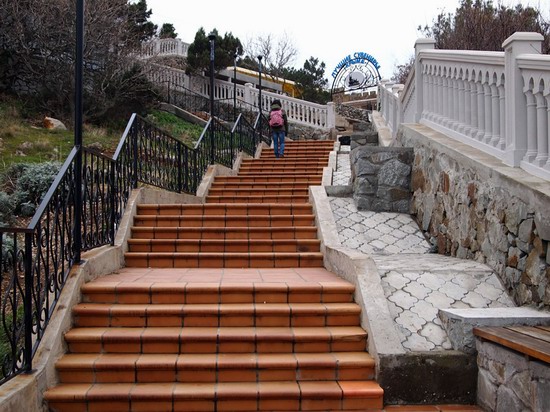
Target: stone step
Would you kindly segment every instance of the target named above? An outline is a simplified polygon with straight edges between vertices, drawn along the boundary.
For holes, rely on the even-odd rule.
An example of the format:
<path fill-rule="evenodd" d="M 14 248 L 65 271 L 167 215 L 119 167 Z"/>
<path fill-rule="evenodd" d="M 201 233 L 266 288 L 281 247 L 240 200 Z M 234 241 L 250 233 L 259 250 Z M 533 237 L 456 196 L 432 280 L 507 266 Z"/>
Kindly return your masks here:
<path fill-rule="evenodd" d="M 180 282 L 176 283 L 170 282 L 147 283 L 133 282 L 128 283 L 96 282 L 92 282 L 84 284 L 81 289 L 84 301 L 96 303 L 145 304 L 164 304 L 257 303 L 348 303 L 353 301 L 354 286 L 346 282 L 331 282 L 331 284 L 287 282 L 269 283 L 257 282 L 222 283 L 214 282 L 208 283 Z M 204 282 L 208 282 L 208 274 L 200 272 Z"/>
<path fill-rule="evenodd" d="M 56 363 L 60 383 L 152 383 L 171 382 L 206 383 L 227 382 L 306 381 L 332 380 L 361 381 L 373 379 L 375 362 L 367 352 L 333 352 L 335 353 L 261 354 L 252 353 L 246 354 L 231 353 L 225 354 L 194 354 L 190 355 L 170 354 L 67 354 Z"/>
<path fill-rule="evenodd" d="M 222 253 L 216 252 L 211 253 L 203 252 L 190 253 L 180 252 L 171 253 L 157 252 L 128 252 L 124 254 L 126 267 L 145 268 L 153 267 L 158 268 L 264 268 L 323 267 L 323 254 L 319 252 L 247 252 L 242 253 L 234 252 L 233 253 L 227 252 Z"/>
<path fill-rule="evenodd" d="M 212 353 L 305 353 L 350 352 L 365 351 L 367 334 L 362 328 L 355 326 L 333 326 L 329 327 L 145 327 L 97 327 L 73 328 L 65 334 L 65 340 L 71 353 L 168 353 L 177 354 Z"/>
<path fill-rule="evenodd" d="M 164 383 L 68 384 L 60 385 L 46 392 L 45 397 L 51 410 L 58 412 L 93 411 L 150 411 L 161 412 L 184 411 L 364 411 L 383 408 L 383 391 L 375 381 L 274 381 L 262 382 L 183 383 Z"/>
<path fill-rule="evenodd" d="M 265 202 L 256 204 L 246 203 L 238 204 L 234 203 L 230 204 L 138 204 L 137 211 L 138 215 L 205 215 L 209 216 L 228 215 L 275 215 L 312 214 L 312 205 L 305 203 L 297 204 L 277 202 L 278 203 L 269 203 Z"/>
<path fill-rule="evenodd" d="M 320 251 L 320 241 L 316 239 L 282 239 L 230 240 L 202 239 L 128 239 L 129 252 L 184 252 L 188 253 L 203 252 L 234 253 L 280 252 L 316 252 Z"/>
<path fill-rule="evenodd" d="M 296 214 L 292 215 L 230 215 L 229 214 L 216 216 L 210 215 L 136 215 L 134 218 L 134 227 L 277 227 L 300 226 L 313 226 L 315 223 L 315 218 L 313 214 L 308 214 L 300 215 Z"/>
<path fill-rule="evenodd" d="M 253 227 L 144 227 L 132 226 L 132 238 L 139 239 L 213 239 L 240 240 L 247 239 L 251 240 L 262 239 L 317 239 L 317 228 L 312 226 Z"/>
<path fill-rule="evenodd" d="M 360 307 L 354 303 L 264 303 L 259 303 L 161 304 L 125 304 L 103 303 L 83 303 L 76 305 L 72 310 L 75 317 L 75 326 L 80 327 L 185 327 L 189 326 L 228 327 L 242 326 L 247 327 L 299 327 L 312 326 L 316 327 L 333 326 L 359 326 Z"/>

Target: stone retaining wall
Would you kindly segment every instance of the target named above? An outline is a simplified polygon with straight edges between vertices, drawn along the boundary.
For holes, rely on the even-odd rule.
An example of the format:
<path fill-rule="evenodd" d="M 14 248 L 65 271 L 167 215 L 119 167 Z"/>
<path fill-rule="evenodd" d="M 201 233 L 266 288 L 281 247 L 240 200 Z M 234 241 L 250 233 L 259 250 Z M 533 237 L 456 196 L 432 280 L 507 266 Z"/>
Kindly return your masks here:
<path fill-rule="evenodd" d="M 550 404 L 550 368 L 548 364 L 530 359 L 522 354 L 494 343 L 477 339 L 476 344 L 478 352 L 478 368 L 477 402 L 480 407 L 487 411 L 531 411 L 540 412 L 547 411 Z"/>
<path fill-rule="evenodd" d="M 369 210 L 379 212 L 385 212 L 408 213 L 410 208 L 411 192 L 410 186 L 413 155 L 413 150 L 406 148 L 397 148 L 360 146 L 351 151 L 350 160 L 354 193 L 353 197 L 358 210 Z"/>
<path fill-rule="evenodd" d="M 539 306 L 550 306 L 550 183 L 532 176 L 518 168 L 507 167 L 497 159 L 445 136 L 423 125 L 402 125 L 396 141 L 401 146 L 414 148 L 414 160 L 412 174 L 412 187 L 413 193 L 411 212 L 416 218 L 420 226 L 439 253 L 479 261 L 493 268 L 518 305 L 533 304 Z"/>

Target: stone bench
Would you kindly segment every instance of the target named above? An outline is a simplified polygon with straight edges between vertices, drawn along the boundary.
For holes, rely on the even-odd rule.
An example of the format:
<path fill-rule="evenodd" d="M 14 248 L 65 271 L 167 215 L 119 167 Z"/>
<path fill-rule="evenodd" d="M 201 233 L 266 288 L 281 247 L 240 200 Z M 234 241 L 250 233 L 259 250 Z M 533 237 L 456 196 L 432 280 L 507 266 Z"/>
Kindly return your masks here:
<path fill-rule="evenodd" d="M 478 354 L 478 392 L 477 396 L 478 404 L 486 411 L 548 411 L 550 407 L 550 326 L 504 326 L 502 327 L 486 327 L 474 328 L 473 332 L 477 339 L 476 343 Z"/>

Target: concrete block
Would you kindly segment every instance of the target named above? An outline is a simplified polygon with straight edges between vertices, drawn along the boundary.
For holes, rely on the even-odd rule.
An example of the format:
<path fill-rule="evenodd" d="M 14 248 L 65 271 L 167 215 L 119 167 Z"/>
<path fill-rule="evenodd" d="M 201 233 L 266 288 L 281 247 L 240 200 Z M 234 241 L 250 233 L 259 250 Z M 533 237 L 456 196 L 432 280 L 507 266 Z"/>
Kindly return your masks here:
<path fill-rule="evenodd" d="M 545 311 L 540 311 L 533 308 L 525 307 L 518 307 L 516 308 L 485 308 L 463 309 L 443 309 L 439 311 L 439 316 L 455 350 L 459 350 L 468 353 L 472 354 L 476 352 L 473 331 L 473 327 L 494 326 L 529 325 L 529 326 L 542 325 L 550 325 L 550 313 Z"/>

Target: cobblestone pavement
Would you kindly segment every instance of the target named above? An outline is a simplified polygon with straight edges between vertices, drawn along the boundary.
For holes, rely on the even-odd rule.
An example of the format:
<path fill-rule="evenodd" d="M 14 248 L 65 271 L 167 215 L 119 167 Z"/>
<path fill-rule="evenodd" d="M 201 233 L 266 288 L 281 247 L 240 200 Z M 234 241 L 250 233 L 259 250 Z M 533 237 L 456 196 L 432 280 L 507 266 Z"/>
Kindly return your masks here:
<path fill-rule="evenodd" d="M 352 198 L 329 197 L 341 244 L 360 251 L 372 257 L 379 270 L 390 313 L 394 319 L 404 349 L 412 351 L 452 350 L 451 344 L 438 316 L 438 309 L 461 308 L 510 307 L 514 305 L 496 275 L 488 266 L 474 261 L 466 260 L 430 253 L 430 246 L 412 217 L 405 214 L 358 211 Z M 349 155 L 341 152 L 337 156 L 338 167 L 333 176 L 333 184 L 338 185 L 340 181 L 347 185 L 351 174 L 349 168 Z"/>

